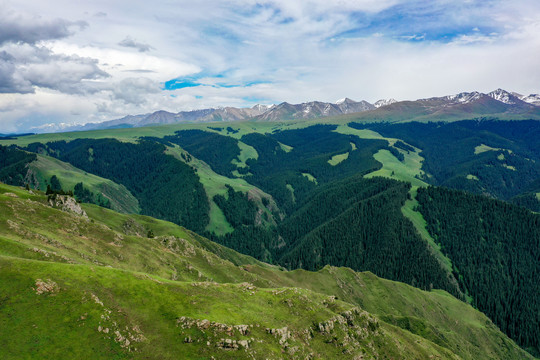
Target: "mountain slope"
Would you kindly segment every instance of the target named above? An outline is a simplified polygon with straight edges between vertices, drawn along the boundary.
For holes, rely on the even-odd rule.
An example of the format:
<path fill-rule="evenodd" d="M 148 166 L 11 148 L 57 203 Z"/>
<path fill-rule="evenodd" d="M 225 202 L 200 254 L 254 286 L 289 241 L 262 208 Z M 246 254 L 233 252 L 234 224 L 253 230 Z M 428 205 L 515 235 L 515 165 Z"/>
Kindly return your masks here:
<path fill-rule="evenodd" d="M 83 187 L 97 196 L 107 199 L 112 209 L 120 212 L 129 213 L 140 213 L 139 201 L 123 186 L 104 178 L 87 173 L 69 164 L 48 156 L 38 154 L 36 160 L 28 164 L 28 171 L 25 177 L 25 181 L 30 187 L 45 191 L 52 176 L 56 176 L 60 182 L 62 189 L 66 191 L 73 190 L 78 183 L 82 183 Z"/>
<path fill-rule="evenodd" d="M 92 205 L 82 206 L 89 218 L 47 205 L 45 197 L 0 184 L 0 332 L 0 353 L 5 359 L 19 358 L 22 353 L 31 358 L 53 357 L 58 358 L 172 358 L 215 357 L 227 359 L 250 358 L 304 358 L 308 356 L 313 359 L 375 357 L 422 359 L 431 357 L 473 359 L 491 358 L 510 359 L 531 358 L 498 330 L 484 315 L 443 292 L 425 292 L 403 284 L 382 280 L 369 273 L 355 273 L 349 269 L 327 267 L 316 273 L 301 271 L 287 272 L 224 248 L 170 223 L 138 215 L 123 215 Z M 151 230 L 155 237 L 147 238 L 147 230 Z"/>
<path fill-rule="evenodd" d="M 363 124 L 306 126 L 306 123 L 236 123 L 226 129 L 214 126 L 182 128 L 178 126 L 138 129 L 132 133 L 122 130 L 83 134 L 102 137 L 118 134 L 124 139 L 132 139 L 130 144 L 109 140 L 73 140 L 68 143 L 52 143 L 47 145 L 51 152 L 89 171 L 99 171 L 102 176 L 120 176 L 119 183 L 131 180 L 130 174 L 144 177 L 129 184 L 135 190 L 154 186 L 157 178 L 166 180 L 146 193 L 149 204 L 161 211 L 173 208 L 168 204 L 179 205 L 177 209 L 190 215 L 212 213 L 212 204 L 206 212 L 195 202 L 177 203 L 174 197 L 191 177 L 171 175 L 177 182 L 173 187 L 162 172 L 153 167 L 156 161 L 170 158 L 171 166 L 190 167 L 204 190 L 206 203 L 211 200 L 221 215 L 221 222 L 230 226 L 220 233 L 208 223 L 198 228 L 210 231 L 203 234 L 215 241 L 265 261 L 316 270 L 328 264 L 348 266 L 412 284 L 423 289 L 442 288 L 461 298 L 473 301 L 482 294 L 479 286 L 471 287 L 470 282 L 479 283 L 484 280 L 481 270 L 484 263 L 473 265 L 469 282 L 462 277 L 458 264 L 465 252 L 448 253 L 432 230 L 426 228 L 428 217 L 419 211 L 416 187 L 429 183 L 466 189 L 531 206 L 538 201 L 538 121 L 462 121 L 450 123 Z M 524 346 L 535 346 L 522 330 L 534 326 L 534 318 L 523 315 L 525 309 L 497 299 L 498 293 L 488 299 L 500 303 L 501 309 L 488 312 L 494 321 Z M 513 262 L 501 262 L 501 278 L 519 283 Z M 531 269 L 535 268 L 526 250 L 509 242 L 508 253 L 514 253 Z M 354 197 L 353 189 L 368 189 L 370 183 L 389 185 L 380 191 L 363 198 Z M 534 229 L 524 222 L 526 216 L 498 216 L 500 222 L 513 221 L 521 225 L 525 233 L 534 236 Z M 257 199 L 237 181 L 241 180 L 273 196 Z M 494 216 L 499 203 L 487 201 L 484 217 Z M 508 237 L 510 227 L 501 227 L 490 233 L 490 237 Z M 509 299 L 522 296 L 529 290 L 517 285 Z M 511 330 L 499 314 L 520 320 Z M 383 181 L 375 176 L 383 176 L 412 183 L 415 187 L 388 180 Z M 137 141 L 134 136 L 146 133 L 162 136 Z M 182 217 L 170 220 L 195 228 Z M 479 94 L 468 94 L 461 97 L 464 101 Z M 470 233 L 480 234 L 482 230 L 471 227 Z M 340 181 L 353 181 L 340 189 Z M 212 187 L 217 189 L 211 199 L 208 195 Z M 318 197 L 329 188 L 328 197 Z M 41 136 L 45 140 L 59 137 L 55 136 Z M 73 139 L 74 134 L 67 134 L 65 139 Z M 332 213 L 325 212 L 331 203 Z M 487 102 L 498 101 L 486 96 Z M 374 177 L 368 181 L 361 176 Z M 457 232 L 448 236 L 462 236 Z"/>

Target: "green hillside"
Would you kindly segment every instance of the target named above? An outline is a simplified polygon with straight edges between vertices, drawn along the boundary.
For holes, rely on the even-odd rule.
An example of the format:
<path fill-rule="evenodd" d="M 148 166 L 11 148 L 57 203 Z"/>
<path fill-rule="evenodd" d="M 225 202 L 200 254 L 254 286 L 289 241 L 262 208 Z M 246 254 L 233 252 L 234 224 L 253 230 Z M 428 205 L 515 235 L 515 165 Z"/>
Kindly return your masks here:
<path fill-rule="evenodd" d="M 29 164 L 28 182 L 33 187 L 45 191 L 47 184 L 52 176 L 56 176 L 59 180 L 63 190 L 74 190 L 76 183 L 83 183 L 84 187 L 96 194 L 100 194 L 110 201 L 110 207 L 114 210 L 125 213 L 140 213 L 140 208 L 137 199 L 122 185 L 117 184 L 112 181 L 83 171 L 69 164 L 45 155 L 37 155 L 37 160 Z"/>
<path fill-rule="evenodd" d="M 533 335 L 539 304 L 532 302 L 519 306 L 532 288 L 521 280 L 535 277 L 535 264 L 527 249 L 514 242 L 506 242 L 507 252 L 521 260 L 518 272 L 514 260 L 501 260 L 497 267 L 500 276 L 489 286 L 508 287 L 507 292 L 486 292 L 480 284 L 487 282 L 482 270 L 497 253 L 472 242 L 469 247 L 451 251 L 442 243 L 437 225 L 448 221 L 448 211 L 429 216 L 417 195 L 428 185 L 445 186 L 483 195 L 481 220 L 497 216 L 501 223 L 512 222 L 520 225 L 523 238 L 535 238 L 534 222 L 528 222 L 530 212 L 511 206 L 509 211 L 502 211 L 500 205 L 486 196 L 514 203 L 540 212 L 540 156 L 540 122 L 531 120 L 515 121 L 470 120 L 447 123 L 346 123 L 321 120 L 280 123 L 236 122 L 226 129 L 212 124 L 179 124 L 157 127 L 43 135 L 4 140 L 23 146 L 24 150 L 2 147 L 0 177 L 11 184 L 24 185 L 28 168 L 49 158 L 42 172 L 59 178 L 61 184 L 87 175 L 84 186 L 100 191 L 91 178 L 96 176 L 124 187 L 138 202 L 141 213 L 170 221 L 195 231 L 217 243 L 266 262 L 296 269 L 320 270 L 326 265 L 347 266 L 357 271 L 370 271 L 379 276 L 425 289 L 442 289 L 482 310 L 515 341 L 534 352 L 538 350 L 538 338 Z M 477 241 L 512 237 L 512 226 L 495 227 L 487 233 L 476 225 L 467 229 Z M 464 194 L 466 207 L 458 206 L 463 217 L 474 210 L 471 194 Z M 445 235 L 449 238 L 467 238 L 453 224 Z M 480 263 L 467 264 L 464 260 L 482 258 Z M 439 198 L 434 206 L 450 206 Z M 36 152 L 39 160 L 34 162 L 34 155 L 25 151 Z M 70 166 L 69 176 L 60 175 Z"/>
<path fill-rule="evenodd" d="M 294 358 L 303 359 L 360 358 L 523 359 L 532 358 L 498 330 L 486 316 L 442 291 L 425 292 L 407 285 L 378 278 L 370 273 L 357 273 L 345 268 L 326 267 L 315 273 L 302 270 L 286 271 L 222 247 L 174 224 L 140 215 L 125 215 L 93 205 L 81 205 L 86 214 L 78 215 L 62 207 L 59 199 L 52 208 L 44 196 L 6 185 L 0 186 L 0 356 L 6 359 L 35 358 L 224 358 Z"/>

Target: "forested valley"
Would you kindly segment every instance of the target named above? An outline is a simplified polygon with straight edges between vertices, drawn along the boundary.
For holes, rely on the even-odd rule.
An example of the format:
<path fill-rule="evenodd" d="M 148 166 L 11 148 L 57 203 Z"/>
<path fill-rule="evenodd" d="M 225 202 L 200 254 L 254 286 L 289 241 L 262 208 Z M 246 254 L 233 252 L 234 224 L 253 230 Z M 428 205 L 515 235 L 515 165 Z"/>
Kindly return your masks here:
<path fill-rule="evenodd" d="M 133 143 L 111 139 L 81 139 L 29 144 L 23 148 L 1 147 L 0 181 L 25 186 L 25 166 L 35 160 L 35 153 L 49 155 L 85 171 L 111 180 L 126 187 L 139 201 L 141 213 L 174 222 L 235 250 L 267 262 L 293 269 L 319 270 L 326 265 L 345 266 L 358 271 L 370 271 L 379 276 L 406 283 L 425 290 L 442 289 L 484 311 L 501 329 L 521 345 L 535 352 L 539 346 L 539 335 L 538 268 L 540 232 L 539 211 L 540 175 L 540 127 L 537 121 L 504 122 L 471 120 L 452 123 L 361 123 L 349 123 L 350 133 L 338 132 L 338 125 L 316 125 L 298 129 L 240 133 L 236 130 L 224 132 L 219 128 L 181 130 L 163 137 L 144 137 Z M 391 178 L 364 177 L 387 166 L 376 159 L 385 150 L 403 165 L 410 154 L 418 154 L 424 159 L 415 179 L 438 187 L 413 186 L 392 171 Z M 226 180 L 224 192 L 210 198 L 194 158 L 203 162 Z M 231 230 L 220 234 L 209 231 L 211 202 L 216 205 Z M 412 210 L 426 225 L 425 229 L 434 242 L 430 244 L 404 212 L 405 203 L 414 201 L 418 203 Z M 74 192 L 79 201 L 108 204 L 78 182 Z M 233 186 L 236 181 L 242 181 L 264 192 L 258 203 L 250 193 Z M 381 135 L 362 139 L 353 132 L 366 130 Z M 171 156 L 168 151 L 175 148 L 183 149 L 180 157 Z M 242 153 L 247 148 L 257 156 L 246 157 Z M 449 269 L 441 260 L 441 255 L 451 264 Z"/>

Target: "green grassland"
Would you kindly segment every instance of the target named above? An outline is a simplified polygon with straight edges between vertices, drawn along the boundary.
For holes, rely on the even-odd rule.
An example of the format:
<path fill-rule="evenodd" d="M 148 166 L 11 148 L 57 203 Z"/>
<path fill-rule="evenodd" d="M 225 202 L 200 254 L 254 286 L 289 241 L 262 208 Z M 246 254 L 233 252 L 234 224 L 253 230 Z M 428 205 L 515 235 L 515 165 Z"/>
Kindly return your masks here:
<path fill-rule="evenodd" d="M 295 128 L 295 123 L 257 123 L 246 121 L 242 122 L 229 123 L 238 132 L 234 133 L 228 133 L 217 131 L 211 128 L 224 125 L 221 122 L 200 124 L 196 123 L 183 123 L 166 125 L 117 129 L 109 129 L 78 132 L 73 132 L 42 134 L 32 135 L 20 137 L 14 140 L 0 140 L 0 145 L 6 145 L 15 144 L 19 146 L 24 147 L 31 143 L 36 142 L 44 143 L 63 140 L 68 141 L 80 138 L 90 138 L 95 139 L 114 138 L 126 142 L 134 142 L 141 137 L 155 137 L 162 138 L 168 135 L 173 135 L 176 131 L 194 129 L 208 131 L 240 139 L 243 135 L 254 132 L 267 133 L 277 129 L 286 128 Z"/>
<path fill-rule="evenodd" d="M 332 166 L 335 166 L 347 159 L 348 159 L 349 155 L 349 152 L 346 152 L 346 153 L 335 155 L 329 160 L 328 159 L 328 163 Z"/>
<path fill-rule="evenodd" d="M 246 144 L 240 141 L 238 142 L 238 146 L 240 149 L 240 155 L 238 156 L 238 160 L 234 159 L 233 160 L 233 164 L 237 165 L 237 167 L 245 167 L 247 166 L 246 161 L 249 159 L 258 159 L 258 153 L 253 147 Z"/>
<path fill-rule="evenodd" d="M 311 174 L 309 173 L 304 173 L 306 172 L 302 173 L 302 176 L 306 177 L 309 181 L 314 182 L 316 184 L 318 183 L 316 178 Z"/>
<path fill-rule="evenodd" d="M 220 195 L 228 197 L 227 190 L 227 186 L 231 186 L 234 190 L 249 194 L 250 198 L 255 202 L 260 209 L 271 214 L 267 208 L 262 203 L 262 198 L 268 198 L 272 208 L 277 208 L 274 201 L 270 195 L 240 178 L 231 178 L 215 173 L 207 163 L 190 155 L 191 160 L 187 162 L 190 166 L 194 167 L 206 192 L 210 205 L 210 221 L 206 230 L 213 232 L 217 235 L 222 235 L 230 233 L 234 230 L 227 221 L 221 209 L 215 203 L 213 199 L 214 195 Z M 167 147 L 167 153 L 182 161 L 186 161 L 182 154 L 186 155 L 188 153 L 176 144 L 174 147 Z M 243 161 L 251 157 L 256 157 L 257 152 L 251 147 L 244 144 L 245 148 L 241 146 L 242 151 L 240 156 Z M 249 157 L 242 157 L 243 153 L 247 153 Z"/>
<path fill-rule="evenodd" d="M 45 196 L 0 183 L 0 357 L 4 359 L 37 358 L 99 358 L 194 359 L 291 358 L 332 359 L 336 358 L 471 359 L 524 359 L 532 358 L 498 330 L 485 315 L 442 291 L 426 292 L 404 284 L 381 279 L 370 273 L 358 273 L 346 268 L 327 267 L 315 273 L 302 270 L 289 271 L 263 263 L 209 241 L 177 225 L 145 216 L 120 214 L 94 205 L 82 205 L 89 218 L 48 206 Z"/>
<path fill-rule="evenodd" d="M 282 143 L 278 142 L 281 149 L 286 152 L 289 152 L 293 150 L 293 147 L 288 145 L 286 145 Z"/>
<path fill-rule="evenodd" d="M 110 200 L 111 208 L 117 211 L 127 213 L 139 213 L 140 209 L 138 201 L 124 186 L 107 179 L 91 174 L 85 172 L 69 164 L 48 156 L 37 154 L 37 160 L 29 164 L 29 169 L 34 179 L 34 185 L 44 192 L 50 179 L 54 174 L 58 177 L 64 190 L 72 190 L 77 183 L 83 182 L 84 186 L 94 193 L 100 193 L 106 198 Z"/>
<path fill-rule="evenodd" d="M 476 155 L 489 151 L 505 151 L 509 153 L 510 154 L 512 154 L 512 151 L 507 149 L 498 148 L 494 148 L 486 145 L 484 144 L 482 144 L 474 148 L 474 154 Z"/>

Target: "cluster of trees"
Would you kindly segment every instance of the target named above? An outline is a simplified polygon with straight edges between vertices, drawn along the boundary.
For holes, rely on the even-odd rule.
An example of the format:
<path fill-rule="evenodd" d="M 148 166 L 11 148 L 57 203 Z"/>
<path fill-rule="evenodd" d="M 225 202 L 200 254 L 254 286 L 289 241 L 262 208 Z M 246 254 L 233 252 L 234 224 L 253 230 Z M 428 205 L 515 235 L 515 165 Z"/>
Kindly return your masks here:
<path fill-rule="evenodd" d="M 220 207 L 229 223 L 235 228 L 237 228 L 243 225 L 253 225 L 255 222 L 255 218 L 258 208 L 254 203 L 248 199 L 247 193 L 237 192 L 231 186 L 227 185 L 227 197 L 220 195 L 215 195 L 213 199 L 216 204 Z"/>
<path fill-rule="evenodd" d="M 109 199 L 105 198 L 101 193 L 95 194 L 88 189 L 84 187 L 83 181 L 75 185 L 73 190 L 64 190 L 62 186 L 61 182 L 56 175 L 52 175 L 50 179 L 46 189 L 46 193 L 49 199 L 55 199 L 57 195 L 68 195 L 74 197 L 78 202 L 89 203 L 95 204 L 107 208 L 111 208 Z"/>
<path fill-rule="evenodd" d="M 414 152 L 415 152 L 415 149 L 411 146 L 405 143 L 400 140 L 397 140 L 394 144 L 393 146 L 397 148 L 401 149 L 407 152 L 407 153 Z"/>
<path fill-rule="evenodd" d="M 302 176 L 302 173 L 308 173 L 314 176 L 319 184 L 323 184 L 357 174 L 370 172 L 380 168 L 381 164 L 373 158 L 373 154 L 388 145 L 387 141 L 360 139 L 354 136 L 345 135 L 334 132 L 336 125 L 317 125 L 302 129 L 281 131 L 264 135 L 256 133 L 244 135 L 240 140 L 256 149 L 259 155 L 258 159 L 250 159 L 246 162 L 249 167 L 249 175 L 245 177 L 247 181 L 261 188 L 271 194 L 285 213 L 291 213 L 316 187 L 315 183 Z M 333 156 L 349 152 L 348 158 L 334 167 L 327 163 Z M 285 151 L 280 144 L 291 146 L 293 150 Z M 351 151 L 351 143 L 355 144 L 357 150 Z M 294 191 L 294 198 L 291 193 L 291 187 Z"/>
<path fill-rule="evenodd" d="M 100 193 L 95 194 L 85 187 L 84 186 L 83 181 L 75 185 L 73 190 L 73 194 L 79 202 L 96 204 L 102 207 L 111 208 L 110 200 L 105 197 Z"/>
<path fill-rule="evenodd" d="M 290 268 L 301 267 L 310 270 L 316 270 L 328 264 L 340 266 L 347 266 L 360 271 L 371 271 L 379 276 L 404 282 L 425 289 L 437 288 L 446 290 L 459 297 L 461 292 L 453 285 L 452 280 L 433 256 L 426 241 L 422 240 L 411 222 L 402 215 L 401 208 L 408 197 L 410 184 L 381 178 L 366 179 L 356 176 L 345 180 L 333 183 L 317 192 L 304 205 L 281 224 L 280 233 L 288 244 L 280 258 L 280 263 Z"/>
<path fill-rule="evenodd" d="M 238 140 L 230 137 L 221 135 L 211 132 L 199 130 L 184 130 L 182 131 L 177 131 L 176 135 L 163 137 L 163 141 L 169 142 L 180 146 L 189 153 L 209 164 L 216 173 L 226 176 L 232 176 L 231 172 L 235 170 L 236 166 L 231 161 L 239 156 L 240 150 L 238 146 Z"/>
<path fill-rule="evenodd" d="M 538 352 L 540 345 L 540 281 L 540 216 L 520 207 L 505 202 L 463 192 L 439 187 L 431 187 L 418 190 L 419 210 L 427 221 L 428 231 L 441 246 L 443 252 L 452 260 L 455 276 L 458 280 L 460 287 L 472 297 L 473 305 L 490 317 L 499 327 L 520 345 L 535 348 Z"/>
<path fill-rule="evenodd" d="M 125 186 L 139 201 L 142 213 L 148 215 L 177 223 L 195 231 L 203 231 L 209 220 L 209 206 L 206 194 L 195 171 L 189 166 L 171 156 L 165 154 L 165 145 L 151 141 L 143 140 L 138 143 L 124 143 L 114 139 L 79 139 L 68 142 L 61 141 L 45 144 L 31 144 L 29 148 L 46 148 L 49 154 L 56 157 L 90 173 L 110 179 Z"/>
<path fill-rule="evenodd" d="M 37 159 L 37 155 L 35 154 L 26 152 L 14 147 L 9 147 L 0 145 L 0 182 L 2 182 L 11 185 L 21 186 L 25 185 L 25 178 L 27 171 L 27 165 Z"/>
<path fill-rule="evenodd" d="M 405 159 L 403 154 L 398 150 L 394 147 L 389 146 L 387 148 L 393 156 L 395 156 L 399 161 L 403 162 L 404 160 Z"/>

